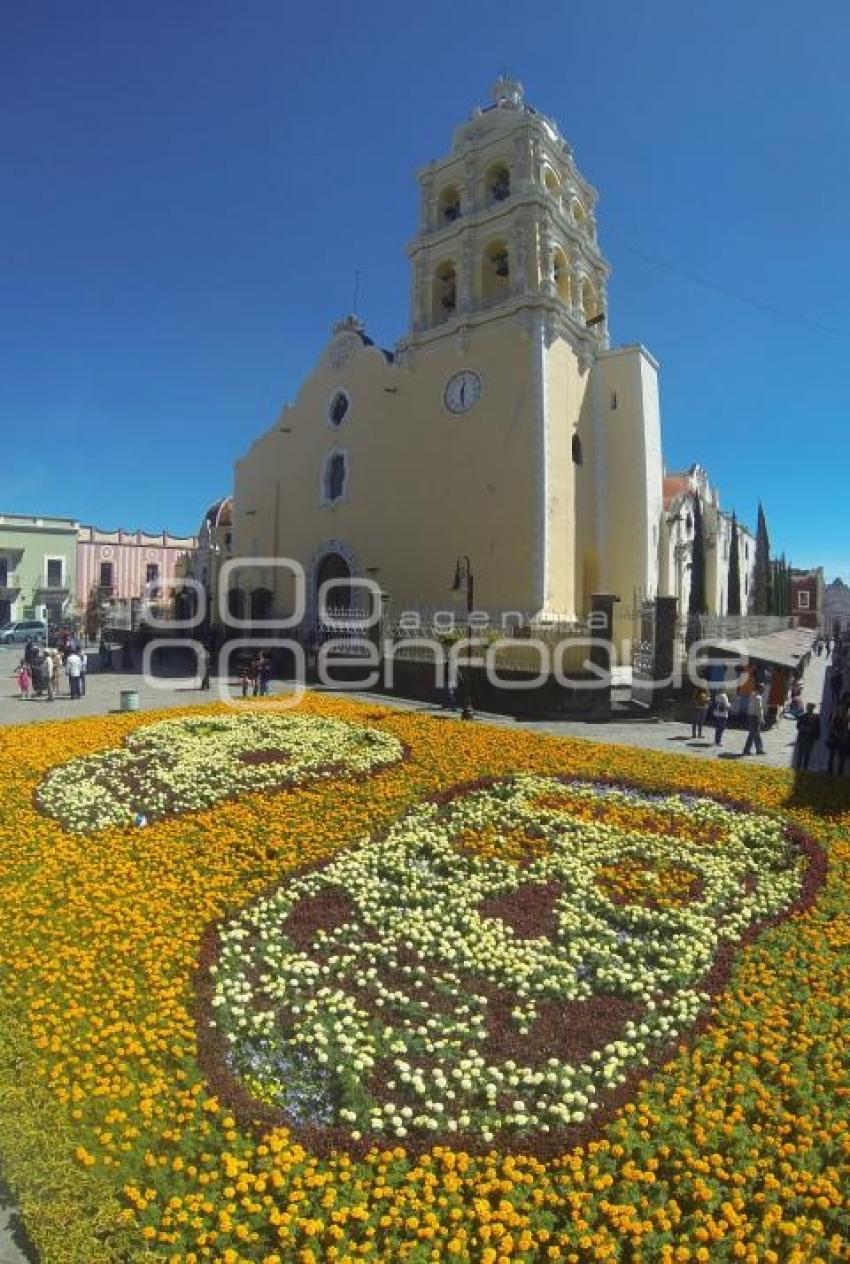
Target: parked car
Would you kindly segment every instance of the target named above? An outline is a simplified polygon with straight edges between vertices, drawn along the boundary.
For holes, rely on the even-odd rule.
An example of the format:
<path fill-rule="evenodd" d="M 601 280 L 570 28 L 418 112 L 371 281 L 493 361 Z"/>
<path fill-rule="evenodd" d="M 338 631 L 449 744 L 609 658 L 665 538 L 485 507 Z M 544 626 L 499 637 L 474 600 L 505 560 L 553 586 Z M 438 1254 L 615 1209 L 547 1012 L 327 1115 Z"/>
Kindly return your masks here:
<path fill-rule="evenodd" d="M 45 622 L 38 620 L 24 620 L 9 623 L 0 628 L 0 643 L 7 644 L 15 642 L 24 642 L 29 640 L 42 643 L 46 642 L 47 632 L 47 626 Z"/>

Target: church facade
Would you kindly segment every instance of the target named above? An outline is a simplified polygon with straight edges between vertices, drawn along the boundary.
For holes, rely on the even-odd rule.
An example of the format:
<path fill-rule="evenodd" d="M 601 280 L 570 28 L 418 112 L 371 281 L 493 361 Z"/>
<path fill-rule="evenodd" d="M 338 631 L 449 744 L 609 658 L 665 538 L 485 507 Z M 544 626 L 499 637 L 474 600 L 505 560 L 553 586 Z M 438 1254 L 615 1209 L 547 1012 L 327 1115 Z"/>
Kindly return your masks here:
<path fill-rule="evenodd" d="M 606 288 L 609 270 L 596 234 L 596 192 L 579 171 L 570 147 L 554 123 L 525 102 L 520 84 L 502 77 L 493 88 L 492 103 L 456 129 L 450 154 L 419 171 L 419 228 L 408 249 L 412 272 L 410 329 L 391 352 L 377 347 L 356 316 L 340 321 L 294 400 L 236 464 L 233 511 L 234 552 L 241 558 L 293 558 L 303 566 L 307 581 L 307 624 L 315 615 L 318 586 L 327 579 L 370 578 L 378 584 L 396 610 L 449 609 L 457 558 L 468 557 L 475 579 L 475 607 L 494 618 L 515 611 L 530 622 L 581 620 L 597 591 L 620 596 L 624 634 L 629 605 L 658 593 L 664 499 L 657 363 L 642 345 L 610 346 Z M 240 606 L 286 617 L 292 609 L 292 584 L 285 570 L 257 563 L 239 570 Z"/>

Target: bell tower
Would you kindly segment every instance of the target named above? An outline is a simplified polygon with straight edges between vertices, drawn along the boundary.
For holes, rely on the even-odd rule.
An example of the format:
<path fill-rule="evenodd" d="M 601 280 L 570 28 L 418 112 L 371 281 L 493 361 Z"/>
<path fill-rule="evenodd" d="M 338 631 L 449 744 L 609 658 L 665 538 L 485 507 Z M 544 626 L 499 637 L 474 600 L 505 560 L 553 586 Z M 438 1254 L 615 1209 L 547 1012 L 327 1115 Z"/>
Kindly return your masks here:
<path fill-rule="evenodd" d="M 553 122 L 525 103 L 521 83 L 502 74 L 491 89 L 491 102 L 456 130 L 450 155 L 419 170 L 420 202 L 419 230 L 407 249 L 412 264 L 411 327 L 407 345 L 431 341 L 498 318 L 539 309 L 585 360 L 608 347 L 606 283 L 610 270 L 598 247 L 595 221 L 596 191 L 579 175 L 570 148 Z"/>

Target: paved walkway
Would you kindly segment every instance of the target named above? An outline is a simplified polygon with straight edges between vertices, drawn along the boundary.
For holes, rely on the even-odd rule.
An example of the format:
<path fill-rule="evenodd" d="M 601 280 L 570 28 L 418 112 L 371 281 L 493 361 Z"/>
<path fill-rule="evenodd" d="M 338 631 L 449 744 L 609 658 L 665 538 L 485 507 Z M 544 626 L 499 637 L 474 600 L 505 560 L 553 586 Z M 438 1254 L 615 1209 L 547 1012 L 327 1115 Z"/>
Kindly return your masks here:
<path fill-rule="evenodd" d="M 0 649 L 0 726 L 105 714 L 120 710 L 122 690 L 137 690 L 140 711 L 207 704 L 220 698 L 217 679 L 210 691 L 202 691 L 188 678 L 176 675 L 160 679 L 156 685 L 137 672 L 94 670 L 88 675 L 86 697 L 72 701 L 67 694 L 67 682 L 63 679 L 61 696 L 50 702 L 43 698 L 20 701 L 13 673 L 19 657 L 18 647 Z M 494 714 L 477 713 L 476 722 L 565 736 L 713 759 L 740 759 L 746 737 L 743 730 L 728 728 L 721 750 L 714 745 L 714 729 L 707 725 L 702 738 L 692 739 L 690 724 L 654 718 L 616 718 L 607 723 L 588 723 L 581 721 L 518 720 Z M 795 721 L 782 716 L 763 736 L 765 755 L 748 757 L 754 764 L 783 767 L 791 766 L 796 735 Z M 334 696 L 350 696 L 399 708 L 454 718 L 454 714 L 434 706 L 381 695 L 332 690 Z M 805 701 L 814 701 L 820 707 L 825 687 L 826 659 L 813 656 L 803 679 Z M 826 748 L 822 741 L 812 757 L 812 770 L 826 768 Z M 225 693 L 235 698 L 240 693 L 235 678 L 225 684 Z M 273 683 L 272 692 L 287 689 Z"/>
<path fill-rule="evenodd" d="M 21 701 L 14 674 L 21 656 L 19 647 L 0 647 L 0 726 L 59 720 L 106 714 L 121 710 L 121 691 L 134 690 L 138 693 L 139 710 L 147 710 L 205 704 L 219 700 L 216 680 L 210 691 L 201 690 L 193 680 L 182 675 L 164 676 L 155 684 L 146 680 L 139 669 L 131 672 L 121 670 L 99 671 L 96 666 L 97 654 L 91 654 L 92 668 L 87 677 L 86 695 L 78 700 L 70 700 L 67 678 L 62 674 L 59 695 L 51 702 L 44 696 Z M 238 683 L 235 679 L 228 683 L 227 692 L 231 697 L 239 695 Z"/>

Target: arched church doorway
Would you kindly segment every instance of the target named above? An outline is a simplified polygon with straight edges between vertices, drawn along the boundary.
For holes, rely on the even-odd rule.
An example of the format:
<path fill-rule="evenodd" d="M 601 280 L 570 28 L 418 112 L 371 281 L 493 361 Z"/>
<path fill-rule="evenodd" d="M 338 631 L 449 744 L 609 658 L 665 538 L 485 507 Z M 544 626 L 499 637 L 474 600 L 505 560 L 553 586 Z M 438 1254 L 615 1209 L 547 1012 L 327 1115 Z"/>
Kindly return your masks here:
<path fill-rule="evenodd" d="M 328 610 L 349 610 L 351 606 L 351 590 L 350 586 L 351 570 L 345 558 L 339 552 L 330 552 L 324 556 L 316 571 L 315 590 L 316 609 L 321 613 L 323 607 Z M 330 581 L 334 584 L 326 592 L 324 602 L 320 604 L 320 597 L 323 585 Z"/>
<path fill-rule="evenodd" d="M 241 619 L 245 617 L 246 596 L 243 590 L 236 588 L 229 588 L 227 596 L 227 606 L 229 615 L 236 619 Z"/>
<path fill-rule="evenodd" d="M 250 613 L 252 619 L 261 620 L 268 620 L 272 617 L 273 593 L 267 587 L 257 587 L 250 593 Z"/>

